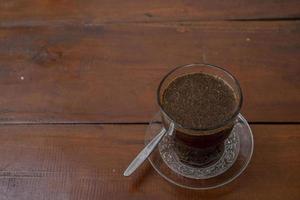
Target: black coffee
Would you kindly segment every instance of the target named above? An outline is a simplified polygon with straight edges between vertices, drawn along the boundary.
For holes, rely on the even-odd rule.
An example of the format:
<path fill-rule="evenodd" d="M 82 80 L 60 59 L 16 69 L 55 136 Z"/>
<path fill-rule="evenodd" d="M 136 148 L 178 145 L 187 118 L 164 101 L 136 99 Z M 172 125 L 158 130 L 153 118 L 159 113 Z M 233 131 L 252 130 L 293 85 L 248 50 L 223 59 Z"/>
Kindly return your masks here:
<path fill-rule="evenodd" d="M 166 112 L 178 123 L 185 127 L 200 129 L 208 129 L 219 125 L 231 118 L 235 111 L 237 106 L 237 101 L 232 88 L 220 78 L 210 75 L 202 73 L 196 73 L 194 74 L 184 75 L 172 81 L 163 94 L 162 101 L 162 105 Z"/>

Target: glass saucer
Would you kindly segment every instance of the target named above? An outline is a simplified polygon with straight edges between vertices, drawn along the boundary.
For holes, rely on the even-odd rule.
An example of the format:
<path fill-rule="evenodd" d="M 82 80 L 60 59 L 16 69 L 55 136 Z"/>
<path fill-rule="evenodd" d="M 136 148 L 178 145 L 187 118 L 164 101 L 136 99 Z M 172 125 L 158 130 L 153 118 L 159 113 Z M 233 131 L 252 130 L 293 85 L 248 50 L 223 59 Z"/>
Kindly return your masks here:
<path fill-rule="evenodd" d="M 173 136 L 166 135 L 148 159 L 155 170 L 164 178 L 168 181 L 180 187 L 199 190 L 216 188 L 224 185 L 230 182 L 240 175 L 245 169 L 249 163 L 253 152 L 254 144 L 252 132 L 249 125 L 244 117 L 240 114 L 239 114 L 233 129 L 229 137 L 224 141 L 224 145 L 221 145 L 213 150 L 205 150 L 192 148 L 179 143 Z M 158 112 L 150 123 L 146 131 L 145 138 L 145 144 L 155 137 L 162 127 L 160 120 L 160 115 Z"/>

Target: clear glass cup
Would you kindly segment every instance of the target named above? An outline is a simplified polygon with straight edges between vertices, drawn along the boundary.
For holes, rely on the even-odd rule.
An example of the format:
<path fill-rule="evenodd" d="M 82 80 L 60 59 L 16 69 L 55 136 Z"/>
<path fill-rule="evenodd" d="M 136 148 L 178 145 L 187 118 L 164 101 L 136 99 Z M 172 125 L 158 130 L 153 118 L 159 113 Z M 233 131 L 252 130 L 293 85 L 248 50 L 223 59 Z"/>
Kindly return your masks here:
<path fill-rule="evenodd" d="M 224 141 L 230 134 L 241 108 L 243 100 L 242 92 L 239 84 L 237 80 L 234 76 L 224 69 L 220 67 L 209 64 L 187 64 L 189 65 L 180 66 L 174 69 L 167 74 L 162 80 L 159 85 L 157 92 L 157 99 L 160 110 L 162 121 L 165 127 L 165 129 L 169 129 L 170 125 L 174 123 L 174 129 L 175 137 L 186 144 L 194 147 L 201 148 L 205 148 L 218 145 Z M 232 115 L 228 120 L 221 124 L 217 124 L 213 127 L 209 129 L 197 129 L 189 127 L 186 127 L 179 123 L 174 120 L 166 111 L 162 105 L 163 96 L 164 92 L 172 81 L 179 77 L 190 74 L 194 74 L 195 73 L 203 73 L 215 76 L 220 78 L 228 84 L 232 89 L 237 100 L 237 103 L 234 111 Z"/>

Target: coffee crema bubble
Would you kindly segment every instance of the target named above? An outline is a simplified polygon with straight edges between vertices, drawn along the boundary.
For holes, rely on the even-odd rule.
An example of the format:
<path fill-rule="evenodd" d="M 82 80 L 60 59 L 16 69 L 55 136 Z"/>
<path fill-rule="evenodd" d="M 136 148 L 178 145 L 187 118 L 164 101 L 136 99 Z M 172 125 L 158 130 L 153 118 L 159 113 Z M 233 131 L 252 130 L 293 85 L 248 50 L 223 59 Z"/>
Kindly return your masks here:
<path fill-rule="evenodd" d="M 167 114 L 177 123 L 185 127 L 196 129 L 209 129 L 215 127 L 224 123 L 232 117 L 238 105 L 237 99 L 233 90 L 225 81 L 218 77 L 204 73 L 195 73 L 181 76 L 172 81 L 164 91 L 162 99 L 162 106 Z"/>

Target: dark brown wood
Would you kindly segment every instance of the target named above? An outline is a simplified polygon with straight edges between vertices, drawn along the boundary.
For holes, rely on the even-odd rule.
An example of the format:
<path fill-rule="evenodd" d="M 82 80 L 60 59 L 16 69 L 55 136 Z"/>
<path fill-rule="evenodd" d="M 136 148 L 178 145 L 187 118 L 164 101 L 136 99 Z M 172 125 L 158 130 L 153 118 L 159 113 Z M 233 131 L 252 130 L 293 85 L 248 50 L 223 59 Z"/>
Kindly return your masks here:
<path fill-rule="evenodd" d="M 32 199 L 30 200 L 51 199 L 169 199 L 216 199 L 229 200 L 233 199 L 250 200 L 254 199 L 261 200 L 271 199 L 276 200 L 298 200 L 300 196 L 300 144 L 300 125 L 252 125 L 255 141 L 255 149 L 252 161 L 244 173 L 237 180 L 222 188 L 203 192 L 181 189 L 168 183 L 153 170 L 148 162 L 131 177 L 126 178 L 122 176 L 123 171 L 138 152 L 143 146 L 144 131 L 146 127 L 142 125 L 54 125 L 17 125 L 1 125 L 0 130 L 0 199 L 11 200 Z"/>
<path fill-rule="evenodd" d="M 191 199 L 292 200 L 300 200 L 300 125 L 252 125 L 255 142 L 253 159 L 243 175 L 232 183 L 222 188 L 208 191 L 194 191 L 182 189 L 170 184 L 158 175 L 147 162 L 131 177 L 126 178 L 122 176 L 123 171 L 143 146 L 145 125 L 81 125 L 76 123 L 148 122 L 158 110 L 156 103 L 156 89 L 160 80 L 173 67 L 189 63 L 204 62 L 223 66 L 239 79 L 244 93 L 243 113 L 248 120 L 254 122 L 300 122 L 300 20 L 300 0 L 280 1 L 276 0 L 260 1 L 234 0 L 221 1 L 217 0 L 134 1 L 122 0 L 97 1 L 71 0 L 59 1 L 29 0 L 25 1 L 1 1 L 0 6 L 0 92 L 0 200 L 55 200 L 70 199 L 74 200 L 123 199 Z M 74 123 L 73 125 L 45 124 L 40 123 Z M 35 123 L 28 126 L 22 123 Z"/>
<path fill-rule="evenodd" d="M 167 72 L 175 66 L 195 62 L 206 62 L 222 66 L 233 73 L 240 81 L 244 94 L 243 112 L 249 121 L 300 122 L 300 111 L 297 107 L 300 103 L 300 91 L 299 87 L 300 77 L 300 21 L 294 21 L 272 22 L 233 22 L 165 23 L 94 25 L 41 26 L 10 28 L 0 28 L 0 123 L 45 122 L 147 122 L 158 110 L 156 106 L 156 89 L 159 82 Z"/>
<path fill-rule="evenodd" d="M 289 0 L 283 1 L 273 0 L 263 1 L 231 0 L 224 1 L 212 0 L 196 1 L 198 0 L 185 0 L 165 1 L 161 0 L 149 1 L 130 0 L 98 1 L 72 0 L 62 1 L 29 0 L 30 1 L 5 1 L 0 4 L 0 25 L 7 26 L 44 24 L 74 22 L 81 23 L 121 22 L 144 21 L 173 21 L 184 20 L 231 19 L 262 19 L 295 18 L 300 17 L 300 3 L 296 0 Z"/>

